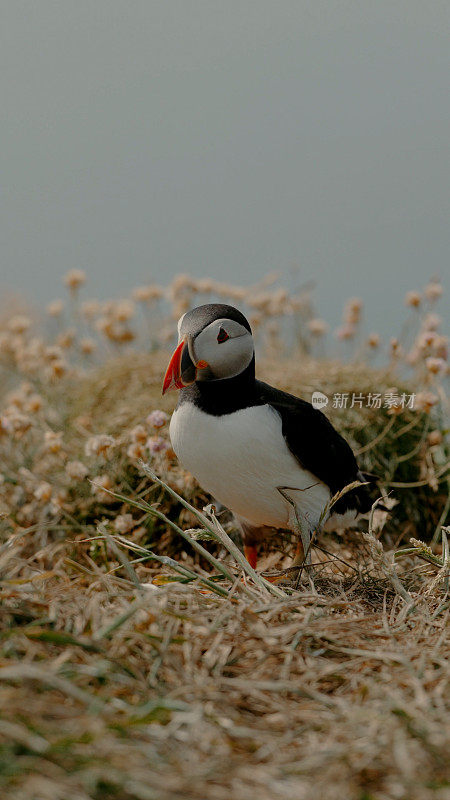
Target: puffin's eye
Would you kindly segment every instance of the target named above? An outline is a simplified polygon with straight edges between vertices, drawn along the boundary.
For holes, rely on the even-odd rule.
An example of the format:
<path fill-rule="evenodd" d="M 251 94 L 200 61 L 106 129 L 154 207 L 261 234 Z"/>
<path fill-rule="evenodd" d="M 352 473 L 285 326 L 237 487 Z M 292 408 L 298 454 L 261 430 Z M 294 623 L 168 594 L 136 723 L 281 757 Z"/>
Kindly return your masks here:
<path fill-rule="evenodd" d="M 217 343 L 222 343 L 229 339 L 229 336 L 225 329 L 221 327 L 218 334 L 217 339 Z"/>

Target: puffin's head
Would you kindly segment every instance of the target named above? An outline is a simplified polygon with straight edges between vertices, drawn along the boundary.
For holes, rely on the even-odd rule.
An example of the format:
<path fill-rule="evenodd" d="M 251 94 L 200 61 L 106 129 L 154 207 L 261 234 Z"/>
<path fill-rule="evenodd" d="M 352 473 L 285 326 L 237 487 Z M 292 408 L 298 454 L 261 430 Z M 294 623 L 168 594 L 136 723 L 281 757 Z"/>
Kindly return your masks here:
<path fill-rule="evenodd" d="M 163 394 L 172 389 L 180 389 L 195 382 L 215 380 L 234 377 L 244 371 L 252 361 L 254 353 L 253 339 L 250 326 L 244 315 L 234 307 L 224 304 L 206 304 L 195 308 L 183 315 L 178 322 L 178 345 L 168 365 L 163 384 Z"/>

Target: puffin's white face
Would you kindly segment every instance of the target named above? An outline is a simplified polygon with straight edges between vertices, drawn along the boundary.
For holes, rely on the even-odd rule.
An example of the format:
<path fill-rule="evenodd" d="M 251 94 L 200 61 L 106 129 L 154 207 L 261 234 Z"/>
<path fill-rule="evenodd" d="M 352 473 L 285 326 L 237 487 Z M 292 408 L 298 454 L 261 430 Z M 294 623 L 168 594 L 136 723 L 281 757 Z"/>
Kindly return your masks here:
<path fill-rule="evenodd" d="M 224 317 L 217 319 L 206 325 L 198 333 L 189 331 L 189 325 L 183 325 L 185 314 L 180 319 L 178 325 L 179 342 L 170 362 L 164 379 L 163 393 L 171 389 L 178 389 L 191 384 L 196 381 L 210 381 L 233 377 L 244 371 L 252 360 L 254 353 L 253 339 L 251 333 L 246 327 L 235 320 Z"/>
<path fill-rule="evenodd" d="M 239 374 L 248 366 L 252 359 L 254 350 L 252 335 L 246 328 L 234 320 L 226 319 L 218 319 L 208 325 L 192 340 L 191 351 L 194 356 L 194 362 L 197 366 L 197 373 L 196 380 L 210 380 L 234 377 Z"/>

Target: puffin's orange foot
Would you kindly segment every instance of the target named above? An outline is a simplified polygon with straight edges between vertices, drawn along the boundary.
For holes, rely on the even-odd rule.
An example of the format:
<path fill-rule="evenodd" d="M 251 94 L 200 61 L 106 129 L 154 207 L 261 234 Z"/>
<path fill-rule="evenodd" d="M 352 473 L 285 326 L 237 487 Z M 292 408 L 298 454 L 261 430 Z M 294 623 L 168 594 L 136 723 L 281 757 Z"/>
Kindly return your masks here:
<path fill-rule="evenodd" d="M 282 575 L 263 575 L 266 581 L 270 582 L 275 584 L 281 581 L 285 580 L 285 575 L 281 574 Z"/>
<path fill-rule="evenodd" d="M 258 556 L 257 555 L 257 548 L 253 545 L 249 546 L 245 545 L 244 548 L 244 554 L 248 562 L 253 569 L 256 568 Z"/>
<path fill-rule="evenodd" d="M 295 553 L 294 558 L 291 565 L 292 567 L 301 566 L 304 562 L 305 558 L 304 549 L 301 541 L 298 540 Z"/>

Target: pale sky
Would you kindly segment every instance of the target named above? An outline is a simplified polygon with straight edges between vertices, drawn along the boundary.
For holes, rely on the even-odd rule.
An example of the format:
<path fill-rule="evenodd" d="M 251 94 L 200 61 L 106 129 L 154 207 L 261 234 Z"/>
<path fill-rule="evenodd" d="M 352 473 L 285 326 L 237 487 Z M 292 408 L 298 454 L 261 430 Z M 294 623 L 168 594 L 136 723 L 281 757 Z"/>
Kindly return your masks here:
<path fill-rule="evenodd" d="M 319 311 L 333 320 L 348 295 L 361 295 L 366 301 L 370 328 L 391 330 L 397 323 L 405 290 L 422 286 L 430 275 L 448 276 L 450 139 L 449 88 L 450 46 L 447 0 L 155 0 L 0 0 L 1 172 L 1 286 L 42 302 L 61 296 L 60 276 L 73 267 L 88 271 L 88 295 L 103 298 L 119 295 L 150 279 L 162 283 L 179 271 L 249 284 L 273 269 L 288 276 L 293 266 L 299 266 L 301 281 L 316 280 Z"/>

